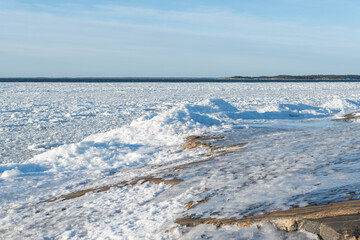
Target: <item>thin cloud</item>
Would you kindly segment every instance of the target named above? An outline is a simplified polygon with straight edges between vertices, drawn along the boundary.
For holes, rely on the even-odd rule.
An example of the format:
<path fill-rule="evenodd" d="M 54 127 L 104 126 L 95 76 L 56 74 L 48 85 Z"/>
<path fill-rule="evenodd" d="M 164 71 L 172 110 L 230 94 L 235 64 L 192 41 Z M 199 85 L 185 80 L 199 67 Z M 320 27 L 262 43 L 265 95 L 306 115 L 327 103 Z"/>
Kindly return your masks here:
<path fill-rule="evenodd" d="M 138 69 L 133 64 L 146 65 L 150 75 L 151 69 L 160 70 L 157 66 L 164 65 L 168 69 L 174 69 L 177 64 L 182 64 L 195 72 L 201 61 L 208 64 L 214 71 L 218 68 L 228 69 L 238 66 L 247 67 L 253 69 L 260 63 L 265 64 L 272 59 L 280 65 L 292 64 L 296 66 L 308 66 L 313 58 L 317 58 L 314 68 L 323 60 L 327 61 L 330 57 L 342 59 L 350 57 L 359 52 L 358 41 L 360 33 L 351 28 L 338 26 L 309 26 L 296 22 L 271 21 L 262 17 L 226 10 L 211 9 L 201 10 L 178 11 L 139 7 L 130 7 L 118 5 L 100 5 L 83 7 L 75 4 L 69 5 L 56 4 L 33 7 L 19 7 L 13 10 L 4 8 L 0 12 L 0 26 L 1 30 L 0 51 L 4 62 L 12 56 L 18 57 L 25 56 L 44 59 L 51 63 L 51 59 L 60 58 L 68 60 L 69 68 L 82 59 L 89 61 L 95 66 L 98 61 L 106 61 L 122 62 L 122 66 L 113 69 Z M 198 67 L 199 71 L 204 71 L 205 67 Z M 130 63 L 126 63 L 126 59 L 132 59 Z M 289 60 L 295 58 L 299 60 Z"/>
<path fill-rule="evenodd" d="M 351 38 L 360 36 L 353 36 L 355 30 L 339 26 L 305 26 L 298 23 L 293 23 L 269 20 L 243 13 L 235 13 L 231 11 L 208 9 L 204 11 L 184 11 L 162 10 L 150 8 L 121 6 L 122 5 L 97 5 L 86 10 L 75 4 L 64 4 L 60 5 L 43 5 L 36 11 L 22 11 L 12 12 L 2 11 L 0 15 L 16 15 L 21 18 L 31 14 L 36 18 L 42 14 L 48 15 L 47 18 L 51 21 L 57 18 L 63 18 L 66 24 L 71 20 L 75 24 L 85 20 L 90 27 L 92 25 L 96 27 L 104 26 L 110 28 L 115 28 L 123 26 L 129 26 L 140 29 L 147 29 L 151 31 L 175 33 L 187 35 L 193 35 L 224 38 L 239 38 L 251 40 L 261 40 L 290 45 L 306 44 L 327 41 L 338 40 L 340 35 L 342 36 L 347 35 Z M 38 24 L 42 25 L 46 25 L 46 21 Z"/>

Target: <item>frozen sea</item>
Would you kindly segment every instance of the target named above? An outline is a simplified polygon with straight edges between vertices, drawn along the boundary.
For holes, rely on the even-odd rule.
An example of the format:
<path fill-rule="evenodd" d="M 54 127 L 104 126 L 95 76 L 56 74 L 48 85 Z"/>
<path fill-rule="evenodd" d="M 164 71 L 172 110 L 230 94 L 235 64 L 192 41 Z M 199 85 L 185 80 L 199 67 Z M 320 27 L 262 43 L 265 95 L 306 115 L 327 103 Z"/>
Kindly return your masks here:
<path fill-rule="evenodd" d="M 360 199 L 360 130 L 358 122 L 336 122 L 331 120 L 349 113 L 360 111 L 360 83 L 0 83 L 0 239 L 226 239 L 316 239 L 316 236 L 304 232 L 288 233 L 276 230 L 272 225 L 265 224 L 247 229 L 230 226 L 219 228 L 207 225 L 190 228 L 181 227 L 174 223 L 176 219 L 194 214 L 198 217 L 238 218 L 291 207 L 356 199 Z M 245 151 L 217 156 L 213 161 L 202 161 L 212 155 L 206 148 L 181 150 L 186 137 L 191 135 L 212 135 L 222 137 L 228 145 L 241 143 L 245 144 Z M 113 188 L 107 191 L 92 191 L 78 198 L 48 202 L 44 200 L 81 190 L 106 186 L 117 186 L 122 182 L 132 181 L 149 175 L 164 179 L 179 179 L 184 180 L 175 186 L 145 182 Z M 196 202 L 205 198 L 209 200 L 188 210 L 184 207 L 191 201 Z M 202 163 L 180 169 L 175 167 L 197 161 Z"/>

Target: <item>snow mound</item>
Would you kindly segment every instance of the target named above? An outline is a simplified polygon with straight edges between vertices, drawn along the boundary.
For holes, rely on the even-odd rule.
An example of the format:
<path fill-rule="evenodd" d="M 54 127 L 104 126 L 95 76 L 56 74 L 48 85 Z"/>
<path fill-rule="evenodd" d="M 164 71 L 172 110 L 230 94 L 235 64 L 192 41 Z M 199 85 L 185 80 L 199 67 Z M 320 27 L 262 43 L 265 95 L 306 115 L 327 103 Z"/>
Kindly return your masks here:
<path fill-rule="evenodd" d="M 22 174 L 22 172 L 16 168 L 13 169 L 4 171 L 1 175 L 0 178 L 5 179 L 10 179 L 18 176 Z"/>

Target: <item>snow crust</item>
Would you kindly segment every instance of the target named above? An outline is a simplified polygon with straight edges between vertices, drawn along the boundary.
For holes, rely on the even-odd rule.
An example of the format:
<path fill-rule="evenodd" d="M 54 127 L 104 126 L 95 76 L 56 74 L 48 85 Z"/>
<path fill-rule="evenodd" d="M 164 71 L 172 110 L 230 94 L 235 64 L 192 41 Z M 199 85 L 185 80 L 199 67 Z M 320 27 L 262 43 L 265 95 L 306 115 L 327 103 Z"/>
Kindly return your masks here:
<path fill-rule="evenodd" d="M 257 84 L 253 83 L 171 84 L 55 84 L 11 84 L 0 85 L 0 116 L 1 122 L 0 133 L 0 235 L 7 239 L 30 238 L 84 239 L 198 239 L 202 236 L 227 239 L 317 239 L 313 236 L 305 233 L 287 233 L 279 231 L 269 225 L 244 229 L 231 226 L 219 229 L 212 226 L 201 225 L 191 229 L 180 227 L 174 223 L 176 218 L 193 214 L 199 217 L 242 217 L 279 209 L 353 199 L 359 199 L 360 151 L 359 147 L 360 137 L 358 123 L 331 122 L 332 118 L 360 110 L 360 83 L 285 83 Z M 222 156 L 215 161 L 210 161 L 177 171 L 164 173 L 165 169 L 182 164 L 205 159 L 208 152 L 205 148 L 182 151 L 181 146 L 188 135 L 212 134 L 224 137 L 224 141 L 230 143 L 246 143 L 246 151 Z M 185 181 L 173 187 L 164 184 L 156 185 L 149 182 L 98 193 L 89 193 L 79 198 L 48 203 L 42 201 L 59 195 L 93 187 L 109 185 L 124 181 L 129 181 L 145 175 L 153 175 L 165 178 L 175 177 Z M 186 211 L 184 207 L 188 201 L 199 201 L 205 198 L 210 200 Z"/>

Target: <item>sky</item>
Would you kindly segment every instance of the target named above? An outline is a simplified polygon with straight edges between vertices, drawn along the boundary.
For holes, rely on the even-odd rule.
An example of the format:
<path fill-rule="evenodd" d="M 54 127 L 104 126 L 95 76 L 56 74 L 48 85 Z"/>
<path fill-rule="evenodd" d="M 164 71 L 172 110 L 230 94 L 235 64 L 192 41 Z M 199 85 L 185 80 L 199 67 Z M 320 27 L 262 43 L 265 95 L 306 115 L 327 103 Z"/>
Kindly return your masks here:
<path fill-rule="evenodd" d="M 0 77 L 224 77 L 237 75 L 252 76 L 287 74 L 299 75 L 310 74 L 360 74 L 360 0 L 227 0 L 222 1 L 208 0 L 129 0 L 125 1 L 105 0 L 100 1 L 90 0 L 55 1 L 51 0 L 0 0 Z"/>

